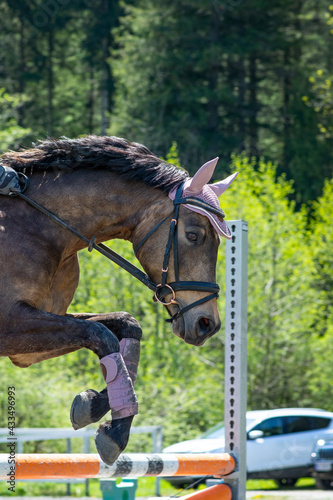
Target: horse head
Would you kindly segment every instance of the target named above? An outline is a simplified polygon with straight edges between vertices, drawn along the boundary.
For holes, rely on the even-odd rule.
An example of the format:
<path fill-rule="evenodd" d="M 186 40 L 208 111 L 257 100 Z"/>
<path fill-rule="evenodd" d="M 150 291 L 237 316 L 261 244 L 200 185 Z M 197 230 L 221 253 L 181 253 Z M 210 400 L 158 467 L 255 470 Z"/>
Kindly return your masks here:
<path fill-rule="evenodd" d="M 220 207 L 218 198 L 229 186 L 239 173 L 235 173 L 222 181 L 208 185 L 219 158 L 215 158 L 202 166 L 193 178 L 189 178 L 170 192 L 166 201 L 154 207 L 155 214 L 153 218 L 161 219 L 163 211 L 167 213 L 171 208 L 172 212 L 169 218 L 161 220 L 152 228 L 140 242 L 134 245 L 135 251 L 141 263 L 151 278 L 157 285 L 155 299 L 167 307 L 171 320 L 173 333 L 189 344 L 200 346 L 220 329 L 221 323 L 217 305 L 218 287 L 216 283 L 216 264 L 220 236 L 230 239 L 231 234 L 224 218 L 224 214 Z"/>

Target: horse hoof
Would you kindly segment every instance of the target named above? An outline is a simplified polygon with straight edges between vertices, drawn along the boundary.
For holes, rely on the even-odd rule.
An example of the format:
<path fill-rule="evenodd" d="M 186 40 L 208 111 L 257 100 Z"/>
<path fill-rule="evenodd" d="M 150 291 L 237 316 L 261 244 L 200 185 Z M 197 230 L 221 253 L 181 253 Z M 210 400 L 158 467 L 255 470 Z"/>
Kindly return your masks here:
<path fill-rule="evenodd" d="M 107 465 L 111 465 L 116 461 L 120 454 L 126 447 L 128 442 L 133 416 L 131 416 L 124 418 L 106 422 L 100 425 L 95 434 L 95 442 L 97 450 L 101 458 Z"/>
<path fill-rule="evenodd" d="M 82 392 L 75 397 L 72 404 L 70 414 L 70 418 L 73 428 L 77 430 L 100 420 L 110 409 L 107 392 L 105 389 L 100 393 L 89 388 L 87 391 Z"/>

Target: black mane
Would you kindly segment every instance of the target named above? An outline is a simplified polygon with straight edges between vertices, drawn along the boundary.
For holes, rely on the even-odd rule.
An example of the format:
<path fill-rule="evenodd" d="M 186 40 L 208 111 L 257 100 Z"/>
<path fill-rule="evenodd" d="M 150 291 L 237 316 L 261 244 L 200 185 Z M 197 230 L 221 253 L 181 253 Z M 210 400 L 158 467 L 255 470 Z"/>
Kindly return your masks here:
<path fill-rule="evenodd" d="M 116 137 L 90 135 L 82 138 L 70 139 L 63 137 L 58 140 L 50 139 L 38 142 L 33 149 L 24 150 L 17 152 L 7 152 L 0 157 L 0 162 L 16 170 L 31 173 L 35 171 L 45 171 L 51 169 L 61 170 L 86 168 L 97 169 L 105 169 L 116 173 L 128 180 L 142 182 L 152 187 L 168 192 L 188 177 L 187 172 L 160 159 L 144 146 L 138 143 L 130 142 L 125 139 Z"/>

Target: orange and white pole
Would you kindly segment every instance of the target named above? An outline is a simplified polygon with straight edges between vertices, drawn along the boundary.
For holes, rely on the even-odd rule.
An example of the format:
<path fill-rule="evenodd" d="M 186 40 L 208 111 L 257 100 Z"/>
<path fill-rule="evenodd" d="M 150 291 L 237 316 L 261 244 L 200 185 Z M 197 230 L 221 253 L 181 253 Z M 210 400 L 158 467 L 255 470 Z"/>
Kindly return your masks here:
<path fill-rule="evenodd" d="M 174 476 L 214 476 L 219 477 L 229 474 L 234 471 L 235 465 L 234 459 L 229 453 L 215 454 L 204 453 L 200 454 L 165 454 L 122 454 L 112 466 L 105 465 L 97 454 L 17 454 L 15 458 L 15 466 L 9 462 L 7 454 L 0 454 L 0 480 L 18 479 L 51 479 L 82 478 L 140 477 L 147 476 L 165 477 Z"/>

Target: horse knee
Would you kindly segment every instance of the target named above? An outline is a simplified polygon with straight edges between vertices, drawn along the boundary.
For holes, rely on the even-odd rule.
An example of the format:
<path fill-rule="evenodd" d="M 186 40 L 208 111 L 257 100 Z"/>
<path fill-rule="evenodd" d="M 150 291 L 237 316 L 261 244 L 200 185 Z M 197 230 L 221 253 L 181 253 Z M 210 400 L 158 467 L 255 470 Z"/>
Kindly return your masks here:
<path fill-rule="evenodd" d="M 139 323 L 133 316 L 126 312 L 122 312 L 120 313 L 123 324 L 123 327 L 121 331 L 121 337 L 124 338 L 132 338 L 137 340 L 140 341 L 142 337 L 142 329 Z"/>

